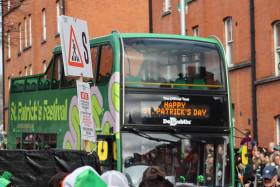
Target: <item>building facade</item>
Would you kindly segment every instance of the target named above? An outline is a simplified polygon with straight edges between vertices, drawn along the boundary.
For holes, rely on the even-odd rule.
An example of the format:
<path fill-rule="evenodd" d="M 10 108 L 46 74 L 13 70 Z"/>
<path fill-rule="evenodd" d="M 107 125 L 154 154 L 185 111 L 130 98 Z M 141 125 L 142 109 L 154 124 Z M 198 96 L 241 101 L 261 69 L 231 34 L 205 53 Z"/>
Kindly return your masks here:
<path fill-rule="evenodd" d="M 270 141 L 280 143 L 280 99 L 278 95 L 280 88 L 280 14 L 278 10 L 280 6 L 280 1 L 242 0 L 237 1 L 231 0 L 186 0 L 187 4 L 186 25 L 186 33 L 190 36 L 206 37 L 213 35 L 219 37 L 226 51 L 226 57 L 230 73 L 231 92 L 235 127 L 236 145 L 238 146 L 243 135 L 239 132 L 247 129 L 251 129 L 251 136 L 259 141 L 260 146 L 267 147 Z M 57 21 L 59 15 L 64 14 L 68 16 L 88 21 L 88 26 L 90 38 L 108 34 L 115 29 L 123 32 L 180 34 L 180 13 L 178 9 L 179 0 L 148 0 L 144 1 L 130 0 L 115 1 L 107 0 L 78 1 L 72 0 L 10 0 L 4 7 L 4 37 L 6 42 L 4 56 L 5 112 L 5 125 L 7 125 L 8 105 L 9 79 L 13 77 L 43 73 L 52 55 L 53 46 L 60 45 L 60 38 Z"/>
<path fill-rule="evenodd" d="M 266 1 L 254 0 L 247 1 L 243 0 L 237 1 L 231 0 L 227 1 L 219 0 L 215 1 L 211 0 L 187 0 L 188 10 L 186 16 L 186 29 L 187 35 L 193 36 L 206 37 L 213 35 L 219 37 L 222 42 L 226 52 L 226 58 L 229 69 L 231 88 L 231 92 L 233 107 L 236 142 L 236 146 L 239 146 L 240 141 L 243 136 L 242 132 L 246 129 L 250 129 L 252 138 L 257 139 L 260 146 L 268 147 L 269 142 L 275 142 L 280 143 L 280 99 L 278 95 L 280 87 L 280 14 L 279 10 L 280 2 L 271 0 Z M 179 12 L 177 8 L 180 1 L 161 0 L 163 1 L 153 1 L 153 32 L 180 34 L 180 23 Z M 165 29 L 168 25 L 173 28 Z"/>
<path fill-rule="evenodd" d="M 106 35 L 116 29 L 122 32 L 126 32 L 145 33 L 149 32 L 149 11 L 148 2 L 135 0 L 124 0 L 120 1 L 102 0 L 103 1 L 95 0 L 88 1 L 66 0 L 8 0 L 3 2 L 4 42 L 4 60 L 3 64 L 4 72 L 4 91 L 5 125 L 7 130 L 8 118 L 9 84 L 11 77 L 16 77 L 42 73 L 46 70 L 48 64 L 52 56 L 52 51 L 55 46 L 60 45 L 60 38 L 58 21 L 58 17 L 63 14 L 67 16 L 73 17 L 87 21 L 90 38 Z"/>

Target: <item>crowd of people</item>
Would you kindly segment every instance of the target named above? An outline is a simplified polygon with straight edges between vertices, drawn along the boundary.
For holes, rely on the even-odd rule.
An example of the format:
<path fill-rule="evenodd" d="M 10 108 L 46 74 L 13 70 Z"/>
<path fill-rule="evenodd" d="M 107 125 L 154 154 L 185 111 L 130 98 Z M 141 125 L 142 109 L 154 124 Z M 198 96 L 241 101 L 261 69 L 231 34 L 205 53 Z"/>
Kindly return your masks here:
<path fill-rule="evenodd" d="M 235 149 L 235 159 L 236 183 L 238 187 L 248 187 L 269 186 L 280 186 L 280 146 L 275 144 L 274 141 L 270 143 L 268 148 L 259 147 L 256 141 L 251 139 L 250 130 L 245 129 L 244 133 L 245 137 L 241 141 L 239 149 Z M 248 150 L 247 154 L 242 156 L 242 151 L 245 147 L 246 145 Z"/>
<path fill-rule="evenodd" d="M 0 150 L 6 150 L 7 148 L 7 133 L 5 131 L 1 131 L 0 129 Z"/>
<path fill-rule="evenodd" d="M 235 183 L 237 187 L 255 187 L 264 186 L 268 187 L 275 186 L 280 186 L 280 145 L 276 145 L 274 142 L 270 142 L 268 148 L 260 147 L 256 141 L 251 139 L 250 130 L 245 129 L 244 134 L 245 135 L 240 144 L 240 147 L 235 149 Z M 83 166 L 70 173 L 60 172 L 53 176 L 40 176 L 34 180 L 32 186 L 37 187 L 85 187 L 90 186 L 107 187 L 113 187 L 117 186 L 122 187 L 127 187 L 129 186 L 127 177 L 123 173 L 113 170 L 105 172 L 101 175 L 98 174 L 95 169 L 89 166 Z M 143 174 L 139 187 L 174 187 L 173 183 L 166 179 L 166 172 L 158 166 L 149 166 Z M 0 187 L 13 187 L 12 176 L 9 172 L 4 172 L 2 176 L 0 174 Z M 7 136 L 4 132 L 0 143 L 1 149 L 4 149 L 7 141 Z M 211 157 L 211 149 L 209 149 L 209 160 Z M 247 149 L 248 151 L 244 156 L 244 150 Z M 211 169 L 210 164 L 207 169 Z"/>
<path fill-rule="evenodd" d="M 100 176 L 95 169 L 90 166 L 82 166 L 70 173 L 63 172 L 59 172 L 55 175 L 51 177 L 47 175 L 39 176 L 41 177 L 36 178 L 32 184 L 32 187 L 129 187 L 128 181 L 126 176 L 122 173 L 115 170 L 111 170 L 106 172 L 101 175 Z M 147 168 L 143 174 L 141 184 L 140 182 L 139 187 L 174 187 L 174 184 L 169 181 L 170 180 L 165 179 L 165 174 L 164 170 L 157 166 L 152 166 Z M 12 174 L 6 171 L 0 178 L 0 187 L 14 187 L 14 184 L 11 182 Z"/>

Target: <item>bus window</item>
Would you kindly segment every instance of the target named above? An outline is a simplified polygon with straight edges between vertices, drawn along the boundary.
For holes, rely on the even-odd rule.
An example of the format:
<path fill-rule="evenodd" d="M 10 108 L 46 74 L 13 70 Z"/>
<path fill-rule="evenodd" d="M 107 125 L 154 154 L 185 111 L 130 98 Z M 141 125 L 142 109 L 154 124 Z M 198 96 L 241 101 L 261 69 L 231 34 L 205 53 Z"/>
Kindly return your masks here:
<path fill-rule="evenodd" d="M 201 135 L 193 135 L 185 133 L 175 135 L 172 133 L 156 133 L 148 132 L 143 135 L 128 132 L 126 133 L 122 133 L 122 142 L 123 140 L 122 149 L 123 173 L 127 175 L 131 186 L 138 186 L 141 180 L 142 173 L 150 166 L 159 166 L 165 173 L 166 177 L 177 183 L 176 185 L 182 184 L 181 181 L 182 175 L 185 179 L 185 185 L 190 186 L 229 186 L 231 177 L 230 159 L 225 147 L 229 146 L 228 141 L 229 140 L 216 136 L 217 137 Z M 199 176 L 203 176 L 205 180 L 200 184 L 198 183 L 197 178 Z M 142 142 L 140 144 L 136 142 Z"/>
<path fill-rule="evenodd" d="M 21 149 L 21 139 L 22 138 L 18 137 L 16 139 L 16 149 Z"/>
<path fill-rule="evenodd" d="M 55 56 L 54 70 L 53 77 L 51 85 L 52 90 L 53 89 L 58 89 L 59 87 L 61 75 L 62 59 L 62 55 L 60 54 Z"/>
<path fill-rule="evenodd" d="M 51 62 L 53 62 L 52 60 L 46 70 L 45 74 L 40 77 L 39 80 L 39 90 L 47 90 L 51 88 L 51 78 L 53 63 Z"/>
<path fill-rule="evenodd" d="M 95 47 L 91 47 L 91 54 L 92 66 L 93 78 L 83 78 L 83 81 L 89 83 L 89 84 L 93 84 L 94 82 L 95 74 L 96 62 L 97 56 L 97 52 L 98 46 L 93 46 Z"/>
<path fill-rule="evenodd" d="M 23 144 L 22 148 L 28 150 L 33 150 L 34 148 L 34 134 L 32 133 L 23 133 L 22 137 L 23 139 Z"/>
<path fill-rule="evenodd" d="M 91 50 L 91 54 L 92 66 L 93 78 L 96 78 L 94 77 L 95 75 L 96 64 L 97 56 L 97 51 L 98 47 L 96 46 L 93 47 L 89 50 Z"/>
<path fill-rule="evenodd" d="M 151 87 L 156 88 L 161 87 L 183 89 L 224 89 L 224 84 L 223 80 L 224 76 L 223 71 L 223 63 L 221 55 L 216 44 L 197 42 L 198 41 L 183 40 L 148 38 L 126 38 L 124 41 L 125 52 L 124 53 L 124 73 L 126 84 L 126 86 L 130 87 L 142 85 L 142 87 Z"/>
<path fill-rule="evenodd" d="M 100 46 L 99 50 L 99 59 L 100 57 L 98 64 L 97 82 L 96 83 L 100 85 L 101 84 L 106 84 L 109 80 L 111 75 L 113 63 L 113 53 L 112 46 L 108 44 Z"/>

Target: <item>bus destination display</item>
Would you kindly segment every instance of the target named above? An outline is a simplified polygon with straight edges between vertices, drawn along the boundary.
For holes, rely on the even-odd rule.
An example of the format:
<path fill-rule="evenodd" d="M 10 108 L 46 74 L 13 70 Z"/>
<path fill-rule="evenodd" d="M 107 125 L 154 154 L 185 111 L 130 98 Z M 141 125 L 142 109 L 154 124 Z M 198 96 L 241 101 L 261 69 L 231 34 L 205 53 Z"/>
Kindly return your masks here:
<path fill-rule="evenodd" d="M 197 103 L 192 103 L 191 99 L 190 98 L 180 97 L 162 97 L 162 101 L 152 101 L 146 102 L 148 101 L 141 102 L 141 117 L 144 118 L 162 118 L 163 120 L 163 124 L 167 124 L 170 123 L 170 125 L 175 124 L 173 123 L 180 124 L 191 124 L 191 120 L 187 120 L 190 119 L 208 119 L 210 116 L 210 112 L 209 105 L 205 104 Z"/>

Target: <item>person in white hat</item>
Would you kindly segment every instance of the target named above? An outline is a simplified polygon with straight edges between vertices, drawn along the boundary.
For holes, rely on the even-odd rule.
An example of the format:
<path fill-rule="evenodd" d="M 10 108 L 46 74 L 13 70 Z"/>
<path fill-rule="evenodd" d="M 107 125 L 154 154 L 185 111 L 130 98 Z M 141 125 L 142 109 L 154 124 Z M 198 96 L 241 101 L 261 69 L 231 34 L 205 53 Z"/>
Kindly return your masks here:
<path fill-rule="evenodd" d="M 108 171 L 102 174 L 101 177 L 105 182 L 108 186 L 109 187 L 129 187 L 127 178 L 126 177 L 123 173 L 120 172 L 115 170 L 110 170 L 112 171 Z"/>

